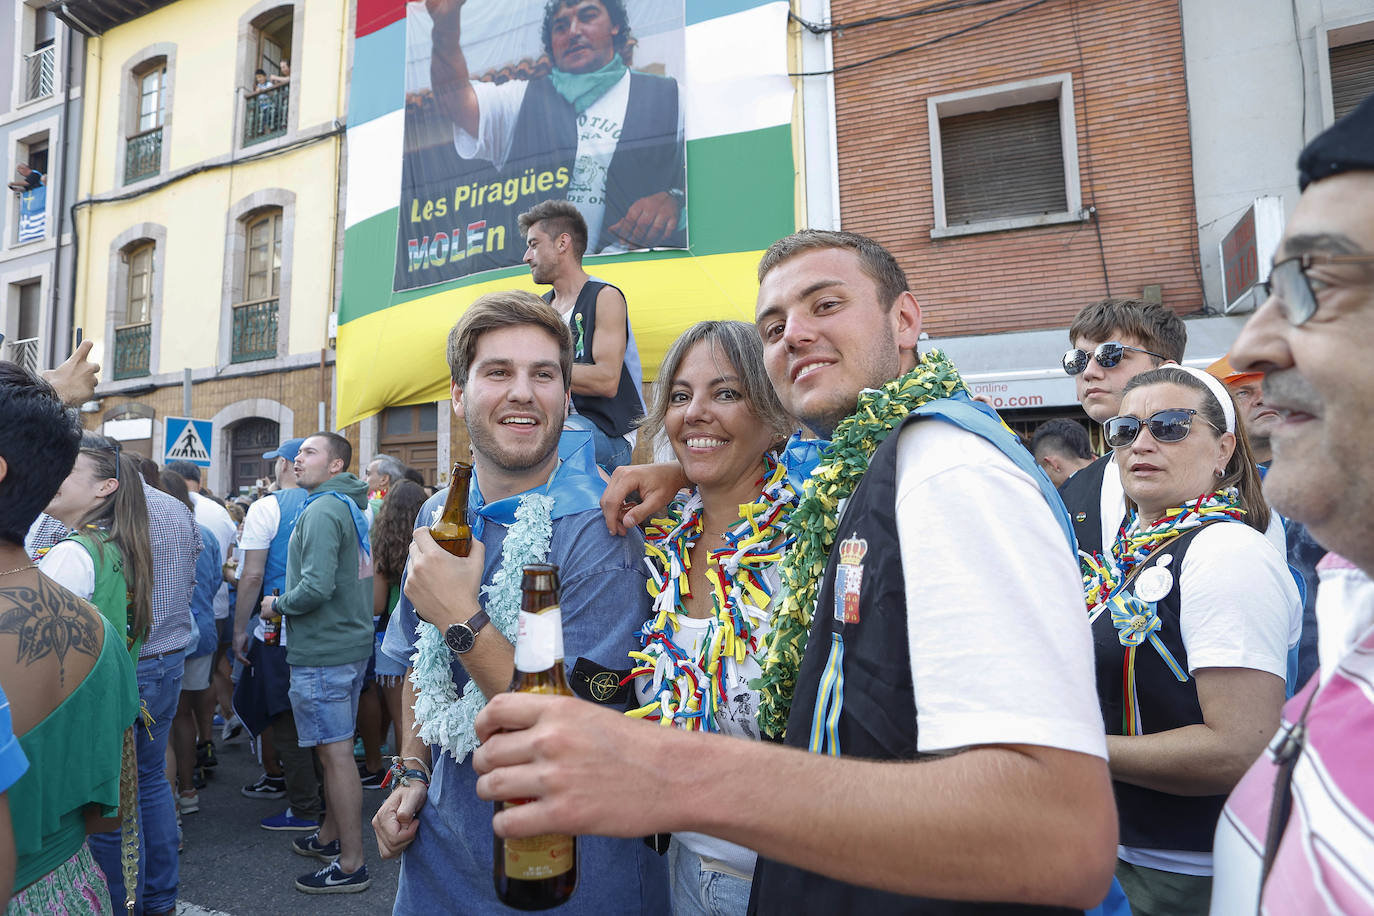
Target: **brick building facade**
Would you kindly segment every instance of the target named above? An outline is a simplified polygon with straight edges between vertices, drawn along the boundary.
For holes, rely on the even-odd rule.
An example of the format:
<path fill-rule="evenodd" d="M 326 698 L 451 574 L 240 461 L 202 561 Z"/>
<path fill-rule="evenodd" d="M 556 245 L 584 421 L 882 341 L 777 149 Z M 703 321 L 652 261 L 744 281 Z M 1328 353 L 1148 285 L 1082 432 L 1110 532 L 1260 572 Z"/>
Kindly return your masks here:
<path fill-rule="evenodd" d="M 904 5 L 886 0 L 833 0 L 830 13 L 836 25 L 898 15 L 896 20 L 844 28 L 832 33 L 840 215 L 843 228 L 878 237 L 892 249 L 907 271 L 925 312 L 925 328 L 933 338 L 1063 327 L 1082 305 L 1104 296 L 1157 297 L 1183 315 L 1201 308 L 1181 22 L 1177 5 L 1131 0 L 1098 3 L 1050 2 L 1019 9 L 1008 3 L 979 4 L 930 15 L 901 16 Z M 1035 215 L 1036 201 L 1021 202 L 1021 213 L 999 214 L 994 199 L 961 221 L 952 204 L 954 180 L 1001 197 L 1036 150 L 1017 143 L 1014 125 L 996 123 L 1023 114 L 1062 133 L 1040 146 L 1063 167 L 1063 194 Z M 938 210 L 949 203 L 943 226 Z"/>

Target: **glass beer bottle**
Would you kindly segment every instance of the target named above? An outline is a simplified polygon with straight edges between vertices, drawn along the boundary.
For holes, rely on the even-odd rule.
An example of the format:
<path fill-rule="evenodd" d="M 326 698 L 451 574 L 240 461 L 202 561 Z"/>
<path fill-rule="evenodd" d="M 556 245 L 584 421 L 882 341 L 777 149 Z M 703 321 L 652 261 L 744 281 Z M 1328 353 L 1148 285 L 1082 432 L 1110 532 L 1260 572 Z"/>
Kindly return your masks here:
<path fill-rule="evenodd" d="M 515 668 L 510 691 L 573 696 L 564 668 L 561 619 L 556 565 L 536 564 L 523 567 L 522 599 L 515 650 Z M 497 895 L 506 905 L 523 910 L 539 910 L 557 906 L 570 898 L 576 886 L 578 874 L 576 836 L 558 834 L 507 840 L 494 835 L 494 881 Z M 496 803 L 496 810 L 524 803 L 514 800 Z"/>
<path fill-rule="evenodd" d="M 452 470 L 448 495 L 439 520 L 429 528 L 436 543 L 452 555 L 466 557 L 470 552 L 472 533 L 467 518 L 467 507 L 470 484 L 473 469 L 471 465 L 456 461 Z"/>
<path fill-rule="evenodd" d="M 266 646 L 279 646 L 282 626 L 283 622 L 280 614 L 274 612 L 264 617 L 264 632 L 263 641 Z M 280 596 L 280 588 L 273 588 L 272 593 L 274 598 Z"/>

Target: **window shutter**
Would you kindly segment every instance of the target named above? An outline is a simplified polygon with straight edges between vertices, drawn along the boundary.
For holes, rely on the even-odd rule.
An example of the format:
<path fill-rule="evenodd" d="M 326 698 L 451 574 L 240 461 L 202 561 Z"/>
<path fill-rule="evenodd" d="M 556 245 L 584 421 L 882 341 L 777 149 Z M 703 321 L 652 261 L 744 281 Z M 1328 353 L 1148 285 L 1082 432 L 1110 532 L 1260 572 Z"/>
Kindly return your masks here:
<path fill-rule="evenodd" d="M 950 226 L 993 219 L 1064 212 L 1067 206 L 1058 103 L 1057 99 L 940 118 L 946 222 Z"/>
<path fill-rule="evenodd" d="M 1339 119 L 1352 110 L 1364 99 L 1374 93 L 1374 40 L 1331 48 L 1330 53 L 1330 67 L 1334 117 Z"/>

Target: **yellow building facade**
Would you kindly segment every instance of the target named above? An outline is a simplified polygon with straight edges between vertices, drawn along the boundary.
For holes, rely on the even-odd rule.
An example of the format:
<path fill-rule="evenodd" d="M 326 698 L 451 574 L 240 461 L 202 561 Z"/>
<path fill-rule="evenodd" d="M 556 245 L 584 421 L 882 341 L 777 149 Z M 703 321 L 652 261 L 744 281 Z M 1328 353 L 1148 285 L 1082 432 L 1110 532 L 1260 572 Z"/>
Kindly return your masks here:
<path fill-rule="evenodd" d="M 271 471 L 260 454 L 282 440 L 333 425 L 333 320 L 339 285 L 344 138 L 352 28 L 352 2 L 337 0 L 181 0 L 139 3 L 142 14 L 113 13 L 96 0 L 66 4 L 62 17 L 87 33 L 82 156 L 74 223 L 79 245 L 74 282 L 76 326 L 96 343 L 93 355 L 103 366 L 96 401 L 87 405 L 88 423 L 161 464 L 165 457 L 165 417 L 189 416 L 212 423 L 205 482 L 219 494 L 237 492 Z"/>

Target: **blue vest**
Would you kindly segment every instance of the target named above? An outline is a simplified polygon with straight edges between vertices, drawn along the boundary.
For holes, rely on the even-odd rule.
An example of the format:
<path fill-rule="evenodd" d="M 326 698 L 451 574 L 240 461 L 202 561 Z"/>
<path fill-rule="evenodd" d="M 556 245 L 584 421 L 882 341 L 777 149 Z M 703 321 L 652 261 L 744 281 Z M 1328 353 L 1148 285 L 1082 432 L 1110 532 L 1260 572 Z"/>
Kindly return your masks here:
<path fill-rule="evenodd" d="M 265 565 L 263 585 L 265 595 L 278 588 L 282 594 L 287 590 L 285 585 L 289 541 L 298 520 L 304 509 L 308 493 L 301 487 L 276 492 L 270 496 L 279 500 L 280 518 L 276 532 L 269 546 Z"/>

